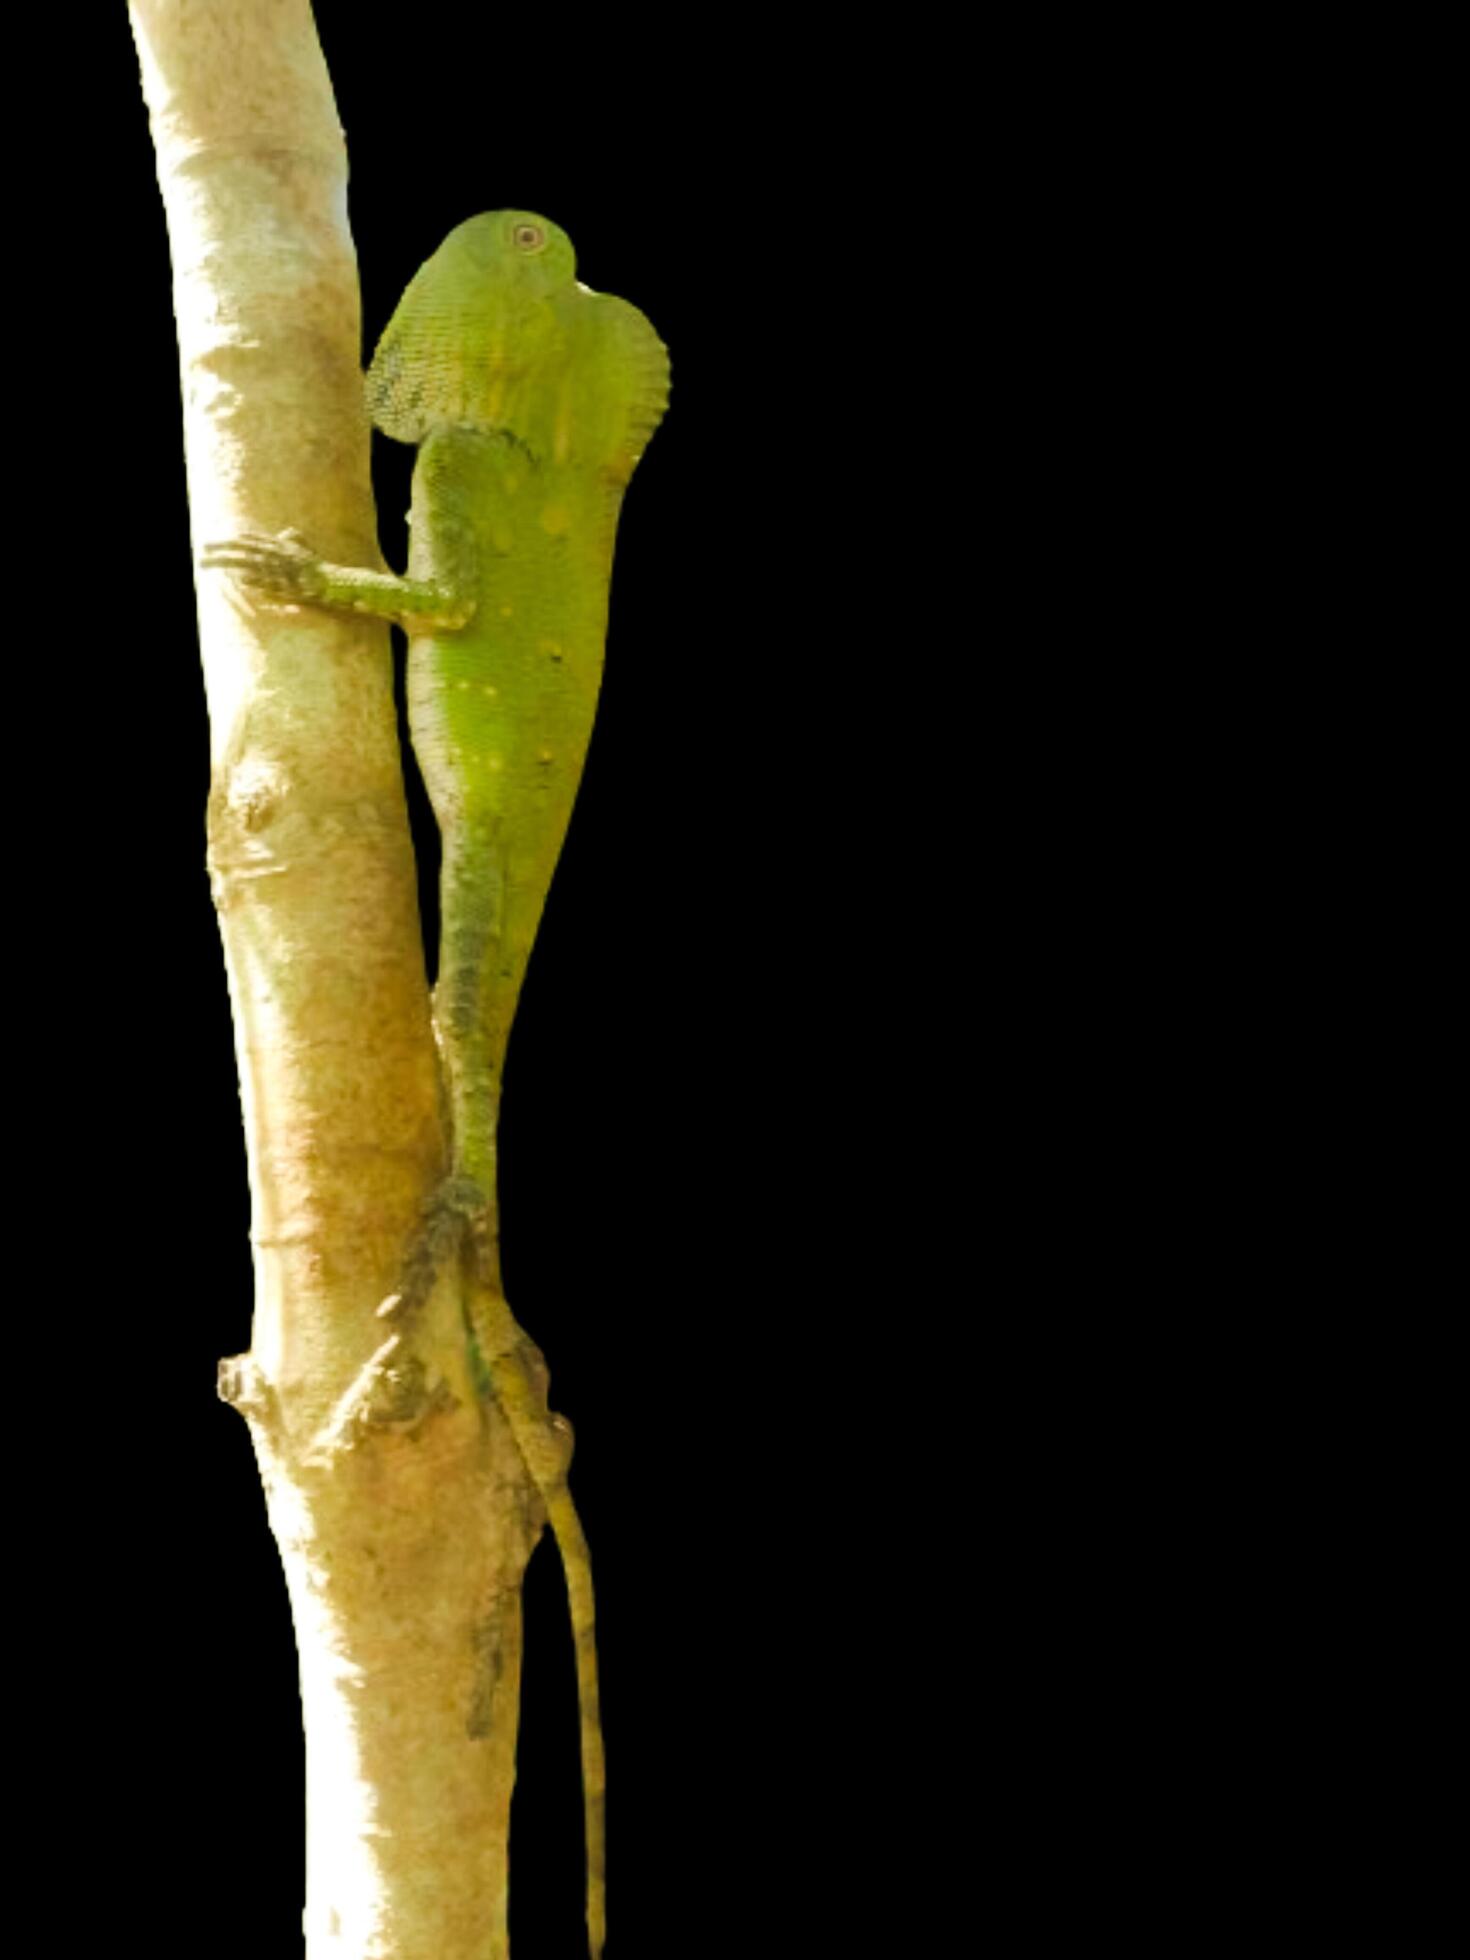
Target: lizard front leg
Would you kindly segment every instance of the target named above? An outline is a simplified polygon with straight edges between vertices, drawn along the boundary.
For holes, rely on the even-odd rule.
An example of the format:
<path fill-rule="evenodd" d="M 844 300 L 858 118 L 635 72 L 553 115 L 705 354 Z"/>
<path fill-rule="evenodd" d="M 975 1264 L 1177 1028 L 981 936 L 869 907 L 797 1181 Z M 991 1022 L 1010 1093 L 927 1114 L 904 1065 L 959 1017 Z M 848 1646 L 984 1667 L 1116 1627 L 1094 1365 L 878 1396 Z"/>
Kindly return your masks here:
<path fill-rule="evenodd" d="M 303 606 L 338 613 L 372 616 L 395 623 L 416 634 L 459 630 L 472 619 L 477 605 L 473 596 L 450 582 L 400 578 L 388 572 L 331 563 L 316 555 L 299 532 L 288 529 L 273 537 L 254 532 L 204 545 L 199 559 L 203 568 L 227 571 L 257 597 L 273 604 Z"/>

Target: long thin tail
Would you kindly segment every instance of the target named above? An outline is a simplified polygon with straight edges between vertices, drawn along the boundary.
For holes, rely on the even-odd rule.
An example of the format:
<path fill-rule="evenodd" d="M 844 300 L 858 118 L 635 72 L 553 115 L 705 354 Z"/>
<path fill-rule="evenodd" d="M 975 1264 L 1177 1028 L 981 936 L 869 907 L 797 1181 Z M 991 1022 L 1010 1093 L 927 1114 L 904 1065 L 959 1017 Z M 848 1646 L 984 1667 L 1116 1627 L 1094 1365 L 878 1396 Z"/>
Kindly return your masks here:
<path fill-rule="evenodd" d="M 575 1646 L 579 1701 L 587 1870 L 587 1918 L 592 1960 L 600 1960 L 605 1938 L 605 1768 L 601 1725 L 595 1633 L 595 1615 L 589 1551 L 566 1481 L 557 1488 L 542 1492 L 565 1571 Z"/>
<path fill-rule="evenodd" d="M 566 1478 L 571 1454 L 570 1426 L 550 1414 L 527 1352 L 530 1345 L 500 1294 L 477 1283 L 470 1287 L 471 1318 L 493 1391 L 544 1506 L 559 1549 L 567 1585 L 578 1681 L 587 1871 L 587 1920 L 592 1960 L 601 1960 L 605 1937 L 605 1771 L 595 1637 L 595 1610 L 589 1549 Z"/>

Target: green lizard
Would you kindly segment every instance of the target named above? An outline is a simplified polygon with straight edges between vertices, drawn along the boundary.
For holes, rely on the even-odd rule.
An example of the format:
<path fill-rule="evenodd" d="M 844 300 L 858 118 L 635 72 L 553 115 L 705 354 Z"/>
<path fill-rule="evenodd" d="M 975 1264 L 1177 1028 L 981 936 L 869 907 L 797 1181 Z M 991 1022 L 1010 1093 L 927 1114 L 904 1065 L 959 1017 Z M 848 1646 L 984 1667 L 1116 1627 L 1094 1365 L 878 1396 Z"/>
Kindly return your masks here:
<path fill-rule="evenodd" d="M 210 544 L 200 562 L 232 573 L 265 600 L 376 615 L 407 629 L 409 729 L 442 837 L 441 950 L 433 1006 L 452 1134 L 452 1169 L 405 1264 L 402 1287 L 379 1311 L 401 1315 L 422 1302 L 448 1249 L 467 1244 L 467 1332 L 477 1386 L 499 1403 L 544 1506 L 564 1562 L 577 1652 L 587 1839 L 589 1937 L 595 1958 L 604 1942 L 603 1771 L 589 1555 L 567 1484 L 570 1430 L 546 1410 L 544 1365 L 503 1299 L 495 1228 L 496 1140 L 502 1065 L 520 987 L 575 798 L 599 692 L 616 522 L 625 486 L 668 401 L 668 355 L 648 321 L 632 305 L 577 282 L 572 244 L 559 228 L 532 212 L 496 210 L 458 225 L 410 283 L 381 338 L 366 376 L 367 406 L 380 431 L 416 446 L 408 576 L 322 562 L 295 531 Z"/>

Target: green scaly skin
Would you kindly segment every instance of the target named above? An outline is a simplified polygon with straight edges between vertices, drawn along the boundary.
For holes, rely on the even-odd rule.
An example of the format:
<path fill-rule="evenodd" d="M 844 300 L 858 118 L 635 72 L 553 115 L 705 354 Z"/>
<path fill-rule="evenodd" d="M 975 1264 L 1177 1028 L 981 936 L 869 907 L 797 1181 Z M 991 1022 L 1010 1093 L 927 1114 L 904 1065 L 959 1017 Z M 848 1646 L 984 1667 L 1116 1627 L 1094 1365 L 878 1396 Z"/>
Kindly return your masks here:
<path fill-rule="evenodd" d="M 473 1356 L 503 1412 L 546 1510 L 566 1571 L 577 1653 L 587 1834 L 589 1936 L 597 1960 L 604 1935 L 603 1773 L 590 1560 L 567 1483 L 571 1432 L 547 1411 L 540 1358 L 509 1312 L 501 1285 L 495 1224 L 496 1134 L 503 1062 L 517 999 L 580 779 L 599 692 L 615 531 L 624 488 L 668 401 L 668 355 L 645 317 L 626 302 L 580 285 L 567 235 L 535 213 L 499 210 L 458 226 L 410 283 L 377 348 L 365 382 L 373 422 L 387 435 L 416 445 L 408 576 L 323 563 L 296 532 L 210 545 L 201 562 L 232 572 L 265 599 L 377 616 L 407 629 L 410 732 L 443 840 L 441 965 L 433 1005 L 452 1125 L 453 1168 L 406 1263 L 401 1293 L 384 1306 L 401 1312 L 423 1301 L 449 1245 L 467 1238 L 474 1251 L 467 1296 Z"/>

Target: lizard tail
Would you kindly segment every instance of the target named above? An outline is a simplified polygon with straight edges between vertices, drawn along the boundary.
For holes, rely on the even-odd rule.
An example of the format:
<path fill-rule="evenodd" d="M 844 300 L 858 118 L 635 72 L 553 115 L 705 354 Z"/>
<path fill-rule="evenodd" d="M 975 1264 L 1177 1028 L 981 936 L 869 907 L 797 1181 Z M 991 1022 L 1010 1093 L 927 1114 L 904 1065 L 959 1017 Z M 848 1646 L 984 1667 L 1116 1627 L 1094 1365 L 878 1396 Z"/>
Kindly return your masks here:
<path fill-rule="evenodd" d="M 552 1529 L 559 1547 L 567 1583 L 575 1648 L 579 1699 L 587 1874 L 587 1921 L 592 1960 L 601 1960 L 606 1930 L 605 1893 L 605 1769 L 600 1711 L 591 1564 L 585 1537 L 566 1482 L 549 1495 L 548 1508 Z"/>
<path fill-rule="evenodd" d="M 471 1317 L 486 1368 L 489 1389 L 505 1417 L 515 1443 L 544 1506 L 560 1554 L 567 1586 L 577 1669 L 587 1869 L 587 1921 L 592 1960 L 601 1960 L 605 1939 L 605 1772 L 595 1635 L 595 1610 L 589 1549 L 566 1478 L 571 1453 L 569 1425 L 552 1417 L 546 1405 L 543 1368 L 540 1388 L 530 1356 L 537 1352 L 516 1324 L 502 1296 L 481 1281 L 470 1289 Z"/>

